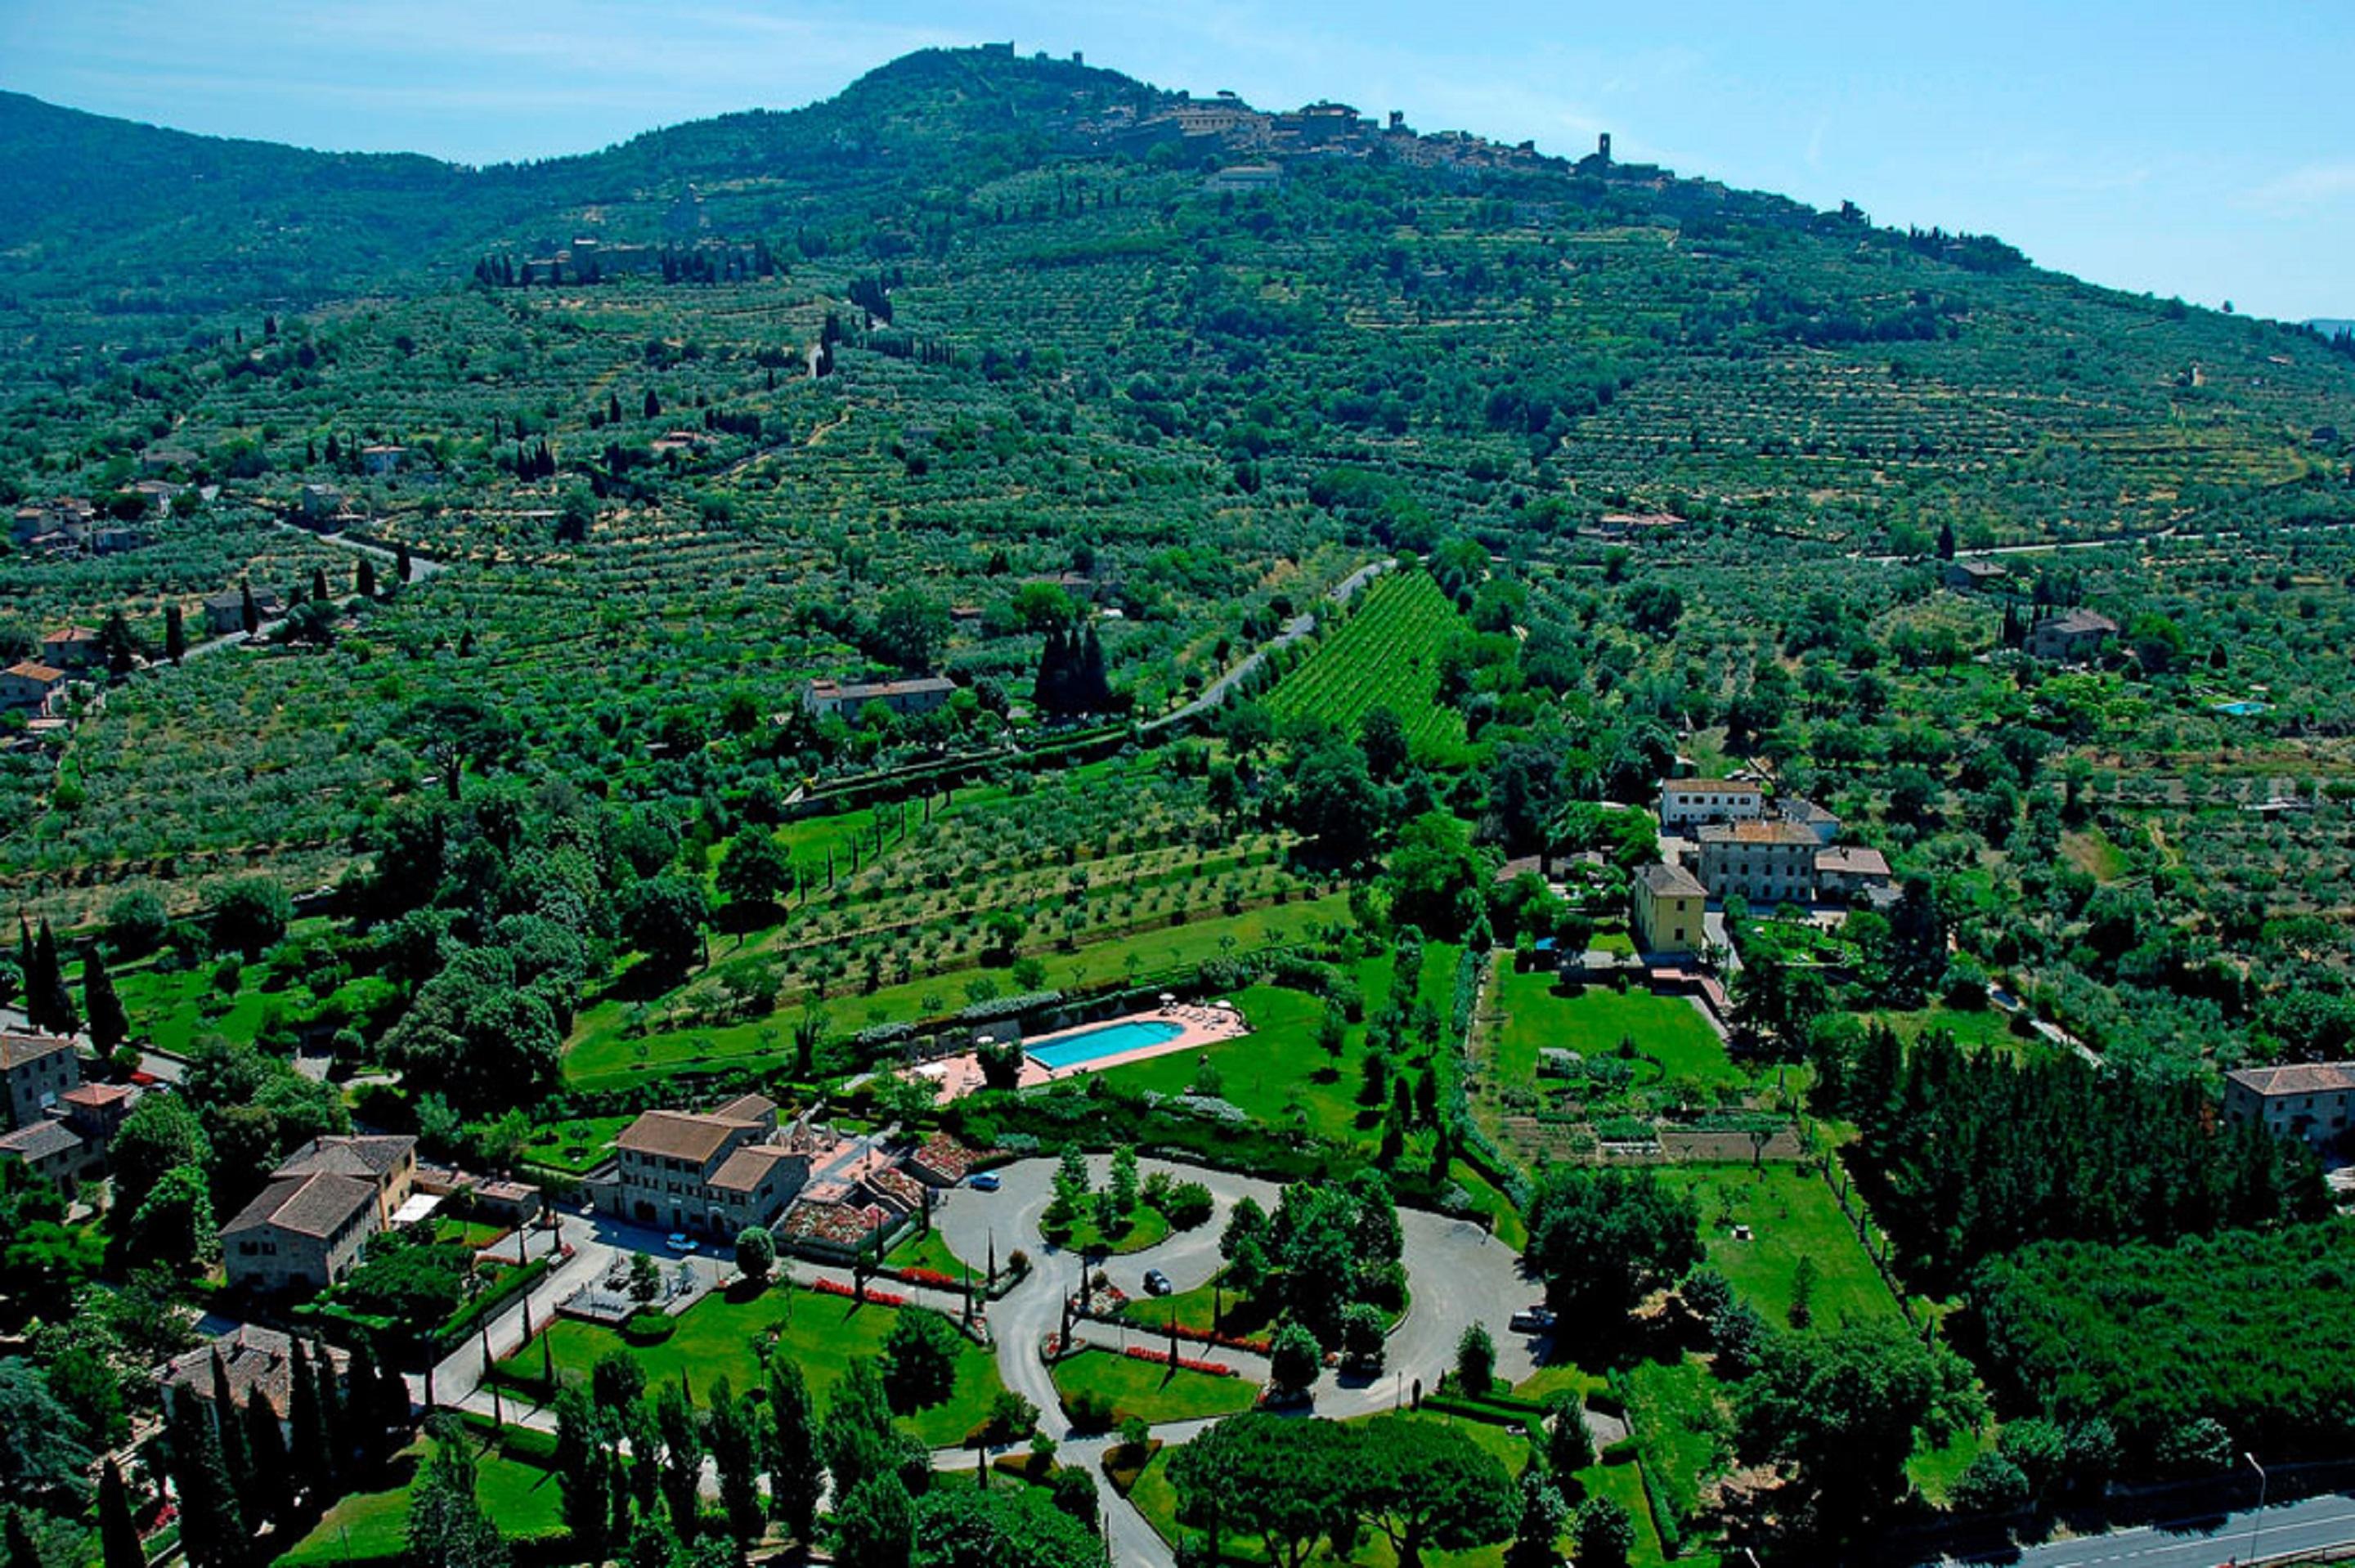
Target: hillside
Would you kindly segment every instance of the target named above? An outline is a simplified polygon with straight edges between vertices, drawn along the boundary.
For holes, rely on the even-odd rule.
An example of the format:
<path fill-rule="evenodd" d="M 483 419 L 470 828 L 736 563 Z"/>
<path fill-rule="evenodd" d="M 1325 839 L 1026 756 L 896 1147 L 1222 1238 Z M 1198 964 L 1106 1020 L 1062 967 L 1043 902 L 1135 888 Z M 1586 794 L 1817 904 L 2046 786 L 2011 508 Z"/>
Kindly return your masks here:
<path fill-rule="evenodd" d="M 1945 527 L 1966 547 L 2355 515 L 2342 432 L 2355 431 L 2355 362 L 2307 332 L 2106 291 L 2032 267 L 1996 241 L 1905 232 L 1653 170 L 1394 128 L 1327 105 L 1279 115 L 1176 97 L 1103 69 L 975 49 L 911 55 L 810 109 L 698 122 L 576 159 L 479 171 L 197 139 L 9 100 L 0 164 L 53 176 L 12 185 L 14 337 L 43 374 L 16 379 L 0 434 L 0 497 L 113 494 L 157 444 L 190 454 L 173 478 L 222 482 L 218 501 L 133 555 L 0 567 L 0 606 L 12 637 L 119 609 L 157 648 L 167 609 L 251 577 L 286 588 L 337 554 L 267 526 L 309 482 L 336 486 L 366 537 L 465 564 L 378 613 L 367 641 L 402 653 L 367 679 L 310 661 L 186 677 L 187 693 L 118 701 L 72 742 L 79 809 L 41 818 L 48 759 L 17 759 L 23 870 L 50 876 L 275 842 L 332 875 L 370 789 L 421 775 L 387 730 L 464 628 L 487 651 L 468 688 L 655 799 L 697 787 L 668 752 L 746 683 L 889 665 L 909 655 L 879 620 L 895 588 L 970 611 L 916 644 L 914 660 L 1025 693 L 1039 642 L 1007 581 L 1083 567 L 1124 620 L 1105 634 L 1119 681 L 1146 709 L 1178 700 L 1369 551 L 1472 536 L 1495 554 L 1556 553 L 1620 511 L 1667 515 L 1739 551 L 1925 552 Z M 406 446 L 407 471 L 362 471 L 367 443 Z M 118 345 L 74 368 L 70 344 Z"/>

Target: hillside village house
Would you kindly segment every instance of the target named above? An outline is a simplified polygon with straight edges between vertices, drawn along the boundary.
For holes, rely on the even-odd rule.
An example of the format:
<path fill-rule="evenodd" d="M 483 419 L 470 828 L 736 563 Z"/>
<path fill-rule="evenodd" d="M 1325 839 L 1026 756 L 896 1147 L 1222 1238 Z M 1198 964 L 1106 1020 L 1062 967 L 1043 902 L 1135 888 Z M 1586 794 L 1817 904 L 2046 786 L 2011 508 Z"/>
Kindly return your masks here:
<path fill-rule="evenodd" d="M 24 1129 L 48 1119 L 52 1110 L 81 1083 L 80 1062 L 72 1041 L 64 1037 L 13 1033 L 0 1034 L 0 1086 L 5 1086 L 5 1107 L 9 1129 Z"/>
<path fill-rule="evenodd" d="M 406 461 L 407 449 L 395 445 L 372 445 L 364 448 L 360 453 L 363 469 L 372 476 L 384 476 L 398 473 Z"/>
<path fill-rule="evenodd" d="M 730 1239 L 748 1226 L 771 1227 L 809 1180 L 808 1157 L 775 1140 L 777 1106 L 761 1096 L 744 1096 L 707 1114 L 656 1109 L 641 1114 L 615 1140 L 617 1155 L 611 1180 L 594 1183 L 597 1204 L 608 1213 L 638 1223 Z"/>
<path fill-rule="evenodd" d="M 2227 1118 L 2234 1123 L 2262 1125 L 2277 1138 L 2302 1139 L 2320 1151 L 2345 1145 L 2355 1107 L 2355 1063 L 2304 1064 L 2233 1070 L 2226 1075 L 2224 1108 Z"/>
<path fill-rule="evenodd" d="M 66 672 L 28 659 L 0 671 L 0 710 L 26 712 L 45 716 L 54 713 L 68 682 Z"/>
<path fill-rule="evenodd" d="M 243 592 L 234 589 L 208 597 L 202 601 L 209 630 L 216 636 L 228 635 L 243 630 Z M 265 621 L 276 619 L 283 613 L 283 604 L 274 591 L 258 588 L 252 593 L 259 619 Z"/>
<path fill-rule="evenodd" d="M 175 1356 L 155 1370 L 155 1380 L 167 1405 L 174 1389 L 185 1385 L 200 1400 L 208 1403 L 215 1397 L 214 1361 L 219 1358 L 232 1405 L 241 1412 L 259 1397 L 280 1420 L 282 1436 L 292 1437 L 293 1339 L 279 1330 L 242 1324 L 235 1330 Z M 348 1371 L 349 1352 L 316 1339 L 307 1341 L 306 1352 L 314 1367 L 323 1356 L 339 1383 Z"/>
<path fill-rule="evenodd" d="M 1634 928 L 1639 952 L 1660 955 L 1689 955 L 1698 951 L 1704 939 L 1703 918 L 1708 891 L 1682 867 L 1664 863 L 1652 863 L 1637 868 L 1632 883 Z"/>
<path fill-rule="evenodd" d="M 1758 820 L 1765 814 L 1766 794 L 1764 785 L 1750 780 L 1679 779 L 1664 780 L 1660 788 L 1659 813 L 1662 829 L 1668 830 L 1701 824 Z"/>
<path fill-rule="evenodd" d="M 270 1185 L 220 1231 L 223 1255 L 230 1287 L 258 1293 L 324 1288 L 348 1277 L 367 1239 L 384 1228 L 409 1193 L 415 1173 L 414 1139 L 401 1137 L 340 1137 L 320 1139 L 298 1150 L 274 1172 Z"/>
<path fill-rule="evenodd" d="M 868 702 L 879 703 L 896 715 L 906 716 L 929 713 L 945 705 L 957 689 L 955 683 L 943 677 L 923 677 L 875 683 L 840 683 L 831 680 L 815 680 L 804 686 L 804 705 L 814 718 L 837 714 L 854 720 Z"/>
<path fill-rule="evenodd" d="M 64 1092 L 45 1117 L 0 1137 L 0 1160 L 19 1161 L 73 1197 L 82 1183 L 104 1174 L 112 1139 L 139 1096 L 139 1091 L 127 1086 L 84 1084 Z"/>
<path fill-rule="evenodd" d="M 1881 851 L 1853 845 L 1821 848 L 1816 853 L 1815 869 L 1818 895 L 1825 899 L 1845 901 L 1864 899 L 1874 890 L 1891 885 L 1891 871 Z"/>
<path fill-rule="evenodd" d="M 2079 608 L 2035 623 L 2027 634 L 2024 645 L 2030 656 L 2049 661 L 2081 662 L 2095 654 L 2105 641 L 2118 635 L 2119 627 L 2114 620 L 2096 612 Z"/>
<path fill-rule="evenodd" d="M 1959 593 L 1991 591 L 2002 586 L 2009 577 L 2008 570 L 1998 564 L 1982 560 L 1957 560 L 1946 562 L 1942 577 L 1945 587 Z"/>
<path fill-rule="evenodd" d="M 1817 854 L 1822 846 L 1817 835 L 1804 825 L 1782 820 L 1707 824 L 1698 830 L 1699 878 L 1712 897 L 1722 899 L 1737 892 L 1752 904 L 1770 906 L 1784 901 L 1812 902 L 1817 891 Z"/>
<path fill-rule="evenodd" d="M 37 661 L 51 667 L 70 673 L 90 670 L 102 663 L 105 656 L 101 644 L 101 634 L 97 630 L 80 626 L 70 626 L 48 633 L 42 639 Z"/>

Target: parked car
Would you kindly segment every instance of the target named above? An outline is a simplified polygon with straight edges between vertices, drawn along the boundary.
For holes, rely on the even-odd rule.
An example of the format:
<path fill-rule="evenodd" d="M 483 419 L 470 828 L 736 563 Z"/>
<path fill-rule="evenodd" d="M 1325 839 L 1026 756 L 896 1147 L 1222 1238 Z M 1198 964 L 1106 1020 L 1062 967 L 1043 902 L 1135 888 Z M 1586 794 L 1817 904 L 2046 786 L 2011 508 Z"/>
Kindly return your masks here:
<path fill-rule="evenodd" d="M 995 1192 L 999 1190 L 1002 1184 L 1000 1175 L 988 1171 L 975 1172 L 967 1179 L 967 1185 L 972 1189 L 984 1192 Z"/>
<path fill-rule="evenodd" d="M 1150 1269 L 1146 1272 L 1143 1277 L 1144 1287 L 1149 1296 L 1159 1297 L 1171 1293 L 1172 1284 L 1165 1273 L 1157 1269 Z"/>
<path fill-rule="evenodd" d="M 683 1254 L 691 1254 L 698 1251 L 698 1243 L 682 1233 L 672 1233 L 666 1237 L 666 1245 L 673 1252 Z"/>
<path fill-rule="evenodd" d="M 1511 1331 L 1522 1333 L 1548 1333 L 1555 1327 L 1555 1313 L 1540 1304 L 1516 1310 L 1510 1320 Z"/>

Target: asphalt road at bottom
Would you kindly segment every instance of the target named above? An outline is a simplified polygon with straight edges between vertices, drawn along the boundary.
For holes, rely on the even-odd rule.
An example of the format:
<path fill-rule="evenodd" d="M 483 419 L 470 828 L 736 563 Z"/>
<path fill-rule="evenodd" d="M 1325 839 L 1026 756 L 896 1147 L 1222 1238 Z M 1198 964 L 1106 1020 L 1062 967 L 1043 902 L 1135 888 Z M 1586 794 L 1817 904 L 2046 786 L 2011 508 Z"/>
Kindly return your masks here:
<path fill-rule="evenodd" d="M 2264 1509 L 2206 1515 L 2172 1523 L 2142 1527 L 1958 1560 L 1972 1564 L 2000 1564 L 2007 1568 L 2219 1568 L 2227 1563 L 2244 1564 L 2355 1542 L 2355 1497 L 2334 1494 Z"/>

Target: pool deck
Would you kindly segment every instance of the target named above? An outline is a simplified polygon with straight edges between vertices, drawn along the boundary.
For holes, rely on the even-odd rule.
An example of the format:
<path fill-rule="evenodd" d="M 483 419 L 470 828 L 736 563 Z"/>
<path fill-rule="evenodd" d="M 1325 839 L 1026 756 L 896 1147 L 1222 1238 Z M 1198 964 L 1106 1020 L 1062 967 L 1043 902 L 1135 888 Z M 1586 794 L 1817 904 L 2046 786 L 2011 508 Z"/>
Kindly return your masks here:
<path fill-rule="evenodd" d="M 1239 1010 L 1206 1004 L 1177 1003 L 1162 1008 L 1101 1021 L 1024 1041 L 1025 1054 L 1018 1086 L 1023 1088 L 1186 1050 L 1222 1044 L 1250 1033 L 1249 1023 Z M 1114 1025 L 1133 1022 L 1165 1022 L 1178 1025 L 1181 1032 L 1168 1040 L 1057 1068 L 1049 1068 L 1028 1054 L 1030 1049 Z M 912 1073 L 939 1082 L 941 1100 L 953 1101 L 982 1088 L 984 1080 L 976 1054 L 967 1052 L 915 1067 Z"/>

